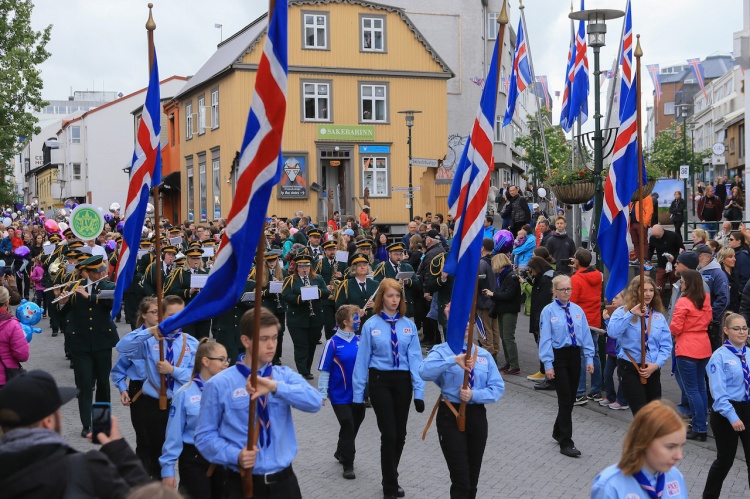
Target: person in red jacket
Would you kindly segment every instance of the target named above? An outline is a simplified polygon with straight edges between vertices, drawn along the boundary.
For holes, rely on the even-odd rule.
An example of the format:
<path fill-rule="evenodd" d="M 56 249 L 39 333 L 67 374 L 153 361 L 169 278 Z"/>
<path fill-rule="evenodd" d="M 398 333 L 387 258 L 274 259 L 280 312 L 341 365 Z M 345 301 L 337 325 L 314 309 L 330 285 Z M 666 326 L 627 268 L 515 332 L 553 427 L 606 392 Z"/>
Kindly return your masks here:
<path fill-rule="evenodd" d="M 570 301 L 578 305 L 583 309 L 589 326 L 601 328 L 601 302 L 603 276 L 596 268 L 591 266 L 592 258 L 590 251 L 584 248 L 577 249 L 573 258 L 573 267 L 575 271 L 571 278 L 572 291 Z M 602 399 L 602 375 L 599 351 L 602 347 L 599 343 L 599 335 L 591 331 L 595 352 L 593 361 L 594 371 L 591 375 L 591 385 L 587 396 L 586 391 L 586 380 L 585 357 L 581 357 L 582 367 L 576 397 L 575 405 L 585 405 L 589 399 L 598 402 Z"/>

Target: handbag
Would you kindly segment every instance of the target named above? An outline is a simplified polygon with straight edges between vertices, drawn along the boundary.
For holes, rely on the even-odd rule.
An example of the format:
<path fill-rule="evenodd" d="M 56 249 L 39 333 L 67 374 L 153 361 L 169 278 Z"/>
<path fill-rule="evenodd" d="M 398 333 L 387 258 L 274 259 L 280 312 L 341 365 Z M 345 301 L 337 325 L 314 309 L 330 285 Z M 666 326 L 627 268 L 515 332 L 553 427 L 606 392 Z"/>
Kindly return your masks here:
<path fill-rule="evenodd" d="M 26 373 L 26 370 L 19 364 L 19 368 L 8 368 L 4 363 L 0 355 L 0 363 L 3 367 L 5 372 L 6 384 L 12 379 Z"/>

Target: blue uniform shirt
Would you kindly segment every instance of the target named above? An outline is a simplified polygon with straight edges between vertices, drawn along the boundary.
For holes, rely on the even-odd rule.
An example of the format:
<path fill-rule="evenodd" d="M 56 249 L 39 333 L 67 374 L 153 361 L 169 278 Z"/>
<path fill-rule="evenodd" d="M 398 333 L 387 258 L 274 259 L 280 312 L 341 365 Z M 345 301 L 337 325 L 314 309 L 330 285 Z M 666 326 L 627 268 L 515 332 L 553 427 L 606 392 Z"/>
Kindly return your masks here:
<path fill-rule="evenodd" d="M 442 395 L 451 402 L 455 404 L 460 404 L 460 390 L 463 385 L 465 371 L 455 362 L 455 355 L 447 343 L 443 343 L 433 347 L 418 369 L 420 376 L 424 381 L 433 381 L 440 387 Z M 481 404 L 498 402 L 504 393 L 504 382 L 497 367 L 495 360 L 489 352 L 483 348 L 474 346 L 478 351 L 474 369 L 474 383 L 472 399 L 467 404 Z"/>
<path fill-rule="evenodd" d="M 642 488 L 634 477 L 625 475 L 621 471 L 616 464 L 603 470 L 594 480 L 590 499 L 649 499 L 649 495 Z M 688 490 L 680 470 L 674 467 L 665 473 L 665 484 L 662 499 L 688 499 Z M 642 470 L 652 485 L 656 486 L 656 477 L 644 469 Z"/>
<path fill-rule="evenodd" d="M 111 370 L 111 379 L 113 383 L 121 393 L 128 390 L 127 380 L 146 380 L 145 363 L 142 359 L 137 359 L 133 360 L 121 355 Z M 129 394 L 132 396 L 135 394 Z"/>
<path fill-rule="evenodd" d="M 626 353 L 627 351 L 636 363 L 641 364 L 641 331 L 640 318 L 620 306 L 611 316 L 607 330 L 607 335 L 617 341 L 621 348 L 617 355 L 619 359 L 631 362 Z M 664 315 L 656 311 L 651 311 L 651 317 L 646 322 L 646 329 L 649 335 L 647 346 L 646 361 L 650 363 L 656 363 L 660 369 L 671 356 L 672 350 L 672 339 L 670 330 Z M 649 321 L 652 321 L 649 332 Z"/>
<path fill-rule="evenodd" d="M 357 354 L 360 337 L 353 333 L 349 333 L 339 330 L 332 338 L 327 341 L 320 359 L 318 369 L 330 375 L 327 376 L 321 375 L 319 379 L 319 388 L 323 396 L 329 398 L 332 404 L 352 404 L 353 393 L 352 384 L 352 375 Z"/>
<path fill-rule="evenodd" d="M 179 390 L 175 395 L 171 404 L 166 430 L 166 436 L 159 462 L 162 469 L 161 478 L 175 477 L 175 465 L 183 449 L 183 443 L 194 444 L 194 430 L 196 426 L 201 402 L 202 391 L 197 383 L 191 382 Z"/>
<path fill-rule="evenodd" d="M 363 403 L 365 386 L 368 378 L 368 369 L 372 368 L 384 371 L 398 370 L 405 371 L 410 370 L 415 399 L 424 400 L 424 382 L 420 376 L 418 370 L 422 360 L 422 354 L 416 327 L 413 321 L 405 317 L 400 317 L 396 323 L 396 332 L 398 339 L 399 367 L 393 367 L 393 356 L 391 346 L 391 329 L 389 324 L 376 314 L 366 321 L 361 331 L 361 338 L 353 375 L 353 403 Z"/>
<path fill-rule="evenodd" d="M 126 356 L 132 360 L 144 360 L 147 380 L 143 385 L 143 393 L 153 398 L 159 398 L 160 375 L 155 365 L 159 360 L 159 343 L 144 327 L 128 333 L 117 343 L 116 347 L 120 355 Z M 195 338 L 190 335 L 179 333 L 174 333 L 177 337 L 173 343 L 174 357 L 173 362 L 177 363 L 182 353 L 184 336 L 186 342 L 185 353 L 179 366 L 175 367 L 174 371 L 171 375 L 175 382 L 173 391 L 167 383 L 167 397 L 171 399 L 176 391 L 190 380 L 194 363 L 194 359 L 199 343 Z"/>
<path fill-rule="evenodd" d="M 237 368 L 231 367 L 215 375 L 205 384 L 196 428 L 194 434 L 194 444 L 206 460 L 238 472 L 238 460 L 240 451 L 246 446 L 248 432 L 249 396 L 246 390 L 246 379 Z M 302 376 L 285 366 L 273 366 L 271 377 L 278 382 L 277 392 L 268 394 L 271 442 L 268 448 L 259 447 L 253 474 L 258 475 L 278 472 L 290 466 L 297 453 L 298 448 L 291 411 L 291 407 L 307 412 L 315 413 L 322 407 L 322 396 Z"/>
<path fill-rule="evenodd" d="M 726 347 L 721 346 L 712 354 L 706 369 L 711 393 L 714 399 L 713 409 L 726 418 L 731 424 L 740 419 L 730 401 L 744 401 L 745 391 L 744 377 L 740 359 Z"/>
<path fill-rule="evenodd" d="M 552 369 L 554 357 L 553 349 L 557 349 L 572 346 L 572 343 L 568 328 L 565 310 L 553 301 L 542 310 L 540 320 L 539 356 L 544 365 L 546 370 Z M 577 346 L 582 347 L 587 365 L 593 363 L 594 349 L 593 341 L 584 311 L 577 304 L 570 302 L 570 312 L 573 323 Z"/>

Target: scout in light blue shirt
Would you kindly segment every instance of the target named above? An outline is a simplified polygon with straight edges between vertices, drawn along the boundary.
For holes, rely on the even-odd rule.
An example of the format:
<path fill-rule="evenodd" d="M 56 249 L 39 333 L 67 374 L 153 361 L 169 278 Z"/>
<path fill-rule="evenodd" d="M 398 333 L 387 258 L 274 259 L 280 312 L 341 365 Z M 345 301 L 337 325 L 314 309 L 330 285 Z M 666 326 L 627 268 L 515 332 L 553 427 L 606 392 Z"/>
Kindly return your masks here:
<path fill-rule="evenodd" d="M 602 471 L 594 480 L 590 499 L 651 499 L 649 493 L 638 482 L 635 477 L 626 475 L 616 465 L 612 465 Z M 660 497 L 664 499 L 688 499 L 688 490 L 682 474 L 677 467 L 672 467 L 670 470 L 658 476 L 648 472 L 644 467 L 641 471 L 651 487 L 656 489 L 659 484 L 661 475 L 663 478 L 663 492 Z"/>
<path fill-rule="evenodd" d="M 554 357 L 553 349 L 560 349 L 565 347 L 576 346 L 582 347 L 587 366 L 593 363 L 594 349 L 593 341 L 584 311 L 574 303 L 569 303 L 571 317 L 573 322 L 576 345 L 573 345 L 573 341 L 568 328 L 566 313 L 563 307 L 558 302 L 554 301 L 543 309 L 540 318 L 539 356 L 546 370 L 552 369 Z"/>
<path fill-rule="evenodd" d="M 617 354 L 618 358 L 629 362 L 628 353 L 636 363 L 641 364 L 641 331 L 640 318 L 623 307 L 619 307 L 612 315 L 609 321 L 607 332 L 608 336 L 618 341 L 621 348 Z M 660 312 L 650 309 L 650 316 L 646 320 L 646 329 L 648 333 L 648 339 L 646 351 L 646 362 L 654 364 L 661 368 L 671 356 L 672 346 L 672 339 L 670 330 L 664 315 Z"/>
<path fill-rule="evenodd" d="M 141 381 L 146 379 L 145 362 L 143 359 L 131 359 L 124 356 L 120 356 L 112 369 L 110 377 L 113 383 L 119 391 L 121 393 L 128 390 L 128 385 L 127 380 Z M 129 394 L 131 397 L 136 394 Z"/>
<path fill-rule="evenodd" d="M 727 419 L 731 424 L 741 419 L 730 401 L 741 402 L 746 402 L 746 386 L 745 379 L 740 358 L 724 344 L 714 352 L 709 361 L 706 369 L 711 393 L 714 399 L 713 409 Z M 737 350 L 742 352 L 742 348 Z"/>

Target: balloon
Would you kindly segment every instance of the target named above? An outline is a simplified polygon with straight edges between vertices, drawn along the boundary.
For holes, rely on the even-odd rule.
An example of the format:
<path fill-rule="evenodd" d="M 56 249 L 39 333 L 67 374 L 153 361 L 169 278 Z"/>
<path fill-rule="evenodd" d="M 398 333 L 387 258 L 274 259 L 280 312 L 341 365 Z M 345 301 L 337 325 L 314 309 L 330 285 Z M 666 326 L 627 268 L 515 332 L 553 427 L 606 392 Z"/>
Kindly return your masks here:
<path fill-rule="evenodd" d="M 26 211 L 30 211 L 31 209 L 31 205 L 26 205 L 26 208 L 25 206 Z"/>
<path fill-rule="evenodd" d="M 97 210 L 101 213 L 103 213 L 103 211 L 102 207 L 97 207 Z"/>
<path fill-rule="evenodd" d="M 11 208 L 6 208 L 5 211 L 5 213 L 9 213 L 8 214 L 12 211 Z"/>
<path fill-rule="evenodd" d="M 119 221 L 116 226 L 116 230 L 121 233 L 124 227 L 124 223 L 123 221 Z"/>
<path fill-rule="evenodd" d="M 149 214 L 153 214 L 154 212 L 154 207 L 151 203 L 147 203 L 146 213 Z"/>
<path fill-rule="evenodd" d="M 11 225 L 12 221 L 9 217 L 5 217 L 3 220 L 3 223 L 6 227 Z"/>
<path fill-rule="evenodd" d="M 109 210 L 110 212 L 115 213 L 115 212 L 120 210 L 121 208 L 120 204 L 116 202 L 115 202 L 110 205 Z"/>
<path fill-rule="evenodd" d="M 14 212 L 12 214 L 11 212 L 11 217 L 14 221 L 18 216 L 18 214 Z"/>
<path fill-rule="evenodd" d="M 69 227 L 67 223 L 63 222 L 58 223 L 60 231 L 65 231 Z"/>
<path fill-rule="evenodd" d="M 539 188 L 537 192 L 539 197 L 544 198 L 546 197 L 547 192 L 545 188 Z"/>
<path fill-rule="evenodd" d="M 43 216 L 45 215 L 45 211 L 43 210 L 39 210 L 39 215 Z"/>
<path fill-rule="evenodd" d="M 57 211 L 57 217 L 60 218 L 64 218 L 67 214 L 67 210 L 64 208 L 62 208 Z"/>
<path fill-rule="evenodd" d="M 14 255 L 23 258 L 29 255 L 30 254 L 30 250 L 27 246 L 23 245 L 17 248 L 13 251 Z"/>
<path fill-rule="evenodd" d="M 55 220 L 50 219 L 46 220 L 45 220 L 44 224 L 45 230 L 46 230 L 48 234 L 57 233 L 60 231 L 59 225 L 58 224 Z"/>
<path fill-rule="evenodd" d="M 111 214 L 107 213 L 103 215 L 104 220 L 107 222 L 109 222 L 113 218 Z"/>
<path fill-rule="evenodd" d="M 117 243 L 113 240 L 108 240 L 105 246 L 106 250 L 110 251 L 110 252 L 115 250 L 116 248 Z"/>
<path fill-rule="evenodd" d="M 513 235 L 510 231 L 506 230 L 501 230 L 496 232 L 494 236 L 495 246 L 494 253 L 509 253 L 513 248 L 513 242 L 514 240 Z"/>

